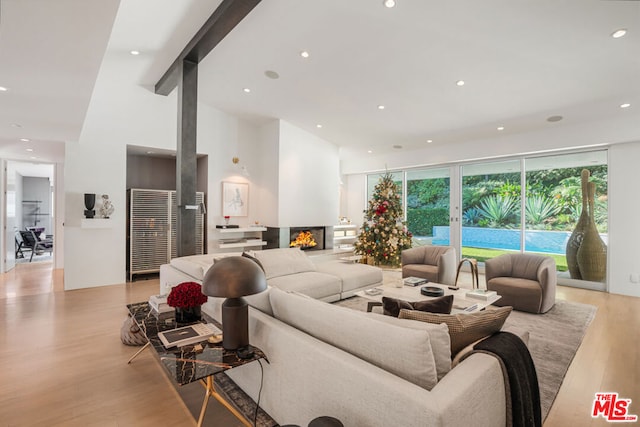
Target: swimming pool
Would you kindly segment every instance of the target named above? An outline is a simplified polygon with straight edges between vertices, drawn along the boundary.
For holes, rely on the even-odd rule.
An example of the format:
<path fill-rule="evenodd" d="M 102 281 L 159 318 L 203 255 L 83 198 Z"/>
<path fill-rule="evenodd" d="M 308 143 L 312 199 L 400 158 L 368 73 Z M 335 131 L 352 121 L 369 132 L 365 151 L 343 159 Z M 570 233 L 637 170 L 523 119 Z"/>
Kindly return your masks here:
<path fill-rule="evenodd" d="M 473 227 L 462 227 L 462 246 L 492 249 L 520 250 L 520 230 Z M 567 242 L 572 232 L 567 231 L 557 231 L 525 230 L 525 250 L 531 252 L 536 252 L 556 254 L 565 254 Z M 450 226 L 434 226 L 433 229 L 434 234 L 432 244 L 437 245 L 450 245 Z M 608 234 L 600 234 L 603 240 L 606 244 L 608 240 Z"/>

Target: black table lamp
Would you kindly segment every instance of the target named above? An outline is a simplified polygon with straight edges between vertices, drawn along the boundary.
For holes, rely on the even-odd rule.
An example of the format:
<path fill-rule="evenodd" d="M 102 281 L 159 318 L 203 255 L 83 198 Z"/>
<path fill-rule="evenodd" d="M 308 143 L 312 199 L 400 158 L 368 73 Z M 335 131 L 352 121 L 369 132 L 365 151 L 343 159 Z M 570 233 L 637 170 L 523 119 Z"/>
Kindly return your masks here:
<path fill-rule="evenodd" d="M 247 349 L 249 344 L 248 319 L 248 305 L 243 296 L 259 293 L 267 289 L 266 277 L 260 266 L 255 262 L 248 258 L 240 256 L 224 257 L 215 262 L 204 276 L 202 286 L 202 293 L 209 296 L 227 298 L 222 305 L 222 317 L 223 347 L 227 350 L 237 350 L 241 357 L 243 353 L 249 358 L 251 352 L 245 354 L 240 351 Z"/>

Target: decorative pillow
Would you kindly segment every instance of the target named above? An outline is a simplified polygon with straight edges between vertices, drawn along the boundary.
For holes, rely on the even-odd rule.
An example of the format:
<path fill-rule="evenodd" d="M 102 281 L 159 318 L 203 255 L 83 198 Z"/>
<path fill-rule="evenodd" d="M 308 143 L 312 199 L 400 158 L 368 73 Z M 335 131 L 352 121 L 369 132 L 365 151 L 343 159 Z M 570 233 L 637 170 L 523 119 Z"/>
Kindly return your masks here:
<path fill-rule="evenodd" d="M 473 347 L 479 342 L 489 337 L 483 337 L 483 338 L 473 342 L 465 347 L 455 355 L 452 359 L 451 365 L 451 369 L 452 369 L 469 355 L 473 351 Z M 515 335 L 519 337 L 527 346 L 528 344 L 530 335 L 528 331 L 515 327 L 510 327 L 508 326 L 500 330 L 503 332 L 510 332 Z"/>
<path fill-rule="evenodd" d="M 454 298 L 453 295 L 448 295 L 427 300 L 412 302 L 402 300 L 383 296 L 382 300 L 383 306 L 383 314 L 395 317 L 398 317 L 401 309 L 422 311 L 434 313 L 449 314 L 452 308 Z"/>
<path fill-rule="evenodd" d="M 416 320 L 439 324 L 444 323 L 448 325 L 451 342 L 451 353 L 453 358 L 461 350 L 468 345 L 482 338 L 490 335 L 500 330 L 512 310 L 512 306 L 507 306 L 492 310 L 485 310 L 478 312 L 466 314 L 458 314 L 452 315 L 431 313 L 413 310 L 400 309 L 399 318 Z"/>
<path fill-rule="evenodd" d="M 443 323 L 438 325 L 425 322 L 414 321 L 406 319 L 401 319 L 390 316 L 386 316 L 381 313 L 365 312 L 355 311 L 355 312 L 393 325 L 393 324 L 408 328 L 419 329 L 425 330 L 429 332 L 431 345 L 435 363 L 438 381 L 444 377 L 452 369 L 452 356 L 450 348 L 450 342 L 449 331 L 447 325 Z"/>
<path fill-rule="evenodd" d="M 316 271 L 316 267 L 307 255 L 303 251 L 298 248 L 278 248 L 276 249 L 269 249 L 255 252 L 255 258 L 260 260 L 264 269 L 267 280 L 276 277 L 305 272 L 311 272 Z"/>

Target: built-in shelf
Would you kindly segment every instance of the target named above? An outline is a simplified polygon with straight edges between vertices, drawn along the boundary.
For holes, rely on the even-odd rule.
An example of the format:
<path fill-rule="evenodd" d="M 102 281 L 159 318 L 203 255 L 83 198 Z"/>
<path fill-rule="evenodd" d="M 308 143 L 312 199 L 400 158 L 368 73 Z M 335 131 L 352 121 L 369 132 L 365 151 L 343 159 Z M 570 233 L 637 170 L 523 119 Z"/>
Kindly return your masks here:
<path fill-rule="evenodd" d="M 262 240 L 262 232 L 266 231 L 266 227 L 254 227 L 230 228 L 216 228 L 214 232 L 218 234 L 218 247 L 222 249 L 239 248 L 253 248 L 267 245 L 266 241 Z M 234 240 L 227 243 L 224 239 Z"/>
<path fill-rule="evenodd" d="M 357 240 L 358 236 L 358 226 L 354 224 L 340 224 L 333 226 L 333 245 L 334 251 L 339 252 L 350 252 L 354 250 L 354 245 Z"/>
<path fill-rule="evenodd" d="M 219 243 L 219 247 L 222 248 L 236 248 L 247 247 L 264 246 L 268 243 L 265 241 L 260 241 L 246 241 L 234 243 Z"/>
<path fill-rule="evenodd" d="M 221 233 L 237 233 L 258 232 L 262 232 L 267 230 L 266 227 L 244 227 L 240 228 L 216 228 L 216 232 L 217 231 Z"/>

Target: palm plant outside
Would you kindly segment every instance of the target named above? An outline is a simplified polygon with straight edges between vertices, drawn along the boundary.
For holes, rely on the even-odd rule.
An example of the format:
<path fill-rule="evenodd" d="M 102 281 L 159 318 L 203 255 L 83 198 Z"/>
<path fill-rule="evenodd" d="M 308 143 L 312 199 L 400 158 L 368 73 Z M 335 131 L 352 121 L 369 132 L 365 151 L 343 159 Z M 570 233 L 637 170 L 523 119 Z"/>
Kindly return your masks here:
<path fill-rule="evenodd" d="M 526 226 L 538 229 L 564 231 L 572 231 L 580 214 L 582 206 L 581 199 L 580 173 L 583 167 L 530 171 L 525 174 L 527 183 L 525 204 Z M 464 226 L 489 227 L 493 224 L 504 223 L 518 229 L 520 222 L 520 198 L 521 190 L 519 174 L 506 173 L 486 176 L 473 176 L 465 177 L 462 190 L 462 220 Z M 437 225 L 449 225 L 449 178 L 444 178 L 407 180 L 407 226 L 416 236 L 432 236 L 432 226 Z M 601 233 L 607 233 L 607 165 L 589 167 L 591 180 L 597 184 L 596 213 L 596 225 Z M 512 210 L 512 221 L 508 220 L 507 209 L 497 205 L 500 199 Z M 518 201 L 514 204 L 510 201 L 514 198 Z M 534 200 L 526 202 L 533 196 Z"/>

